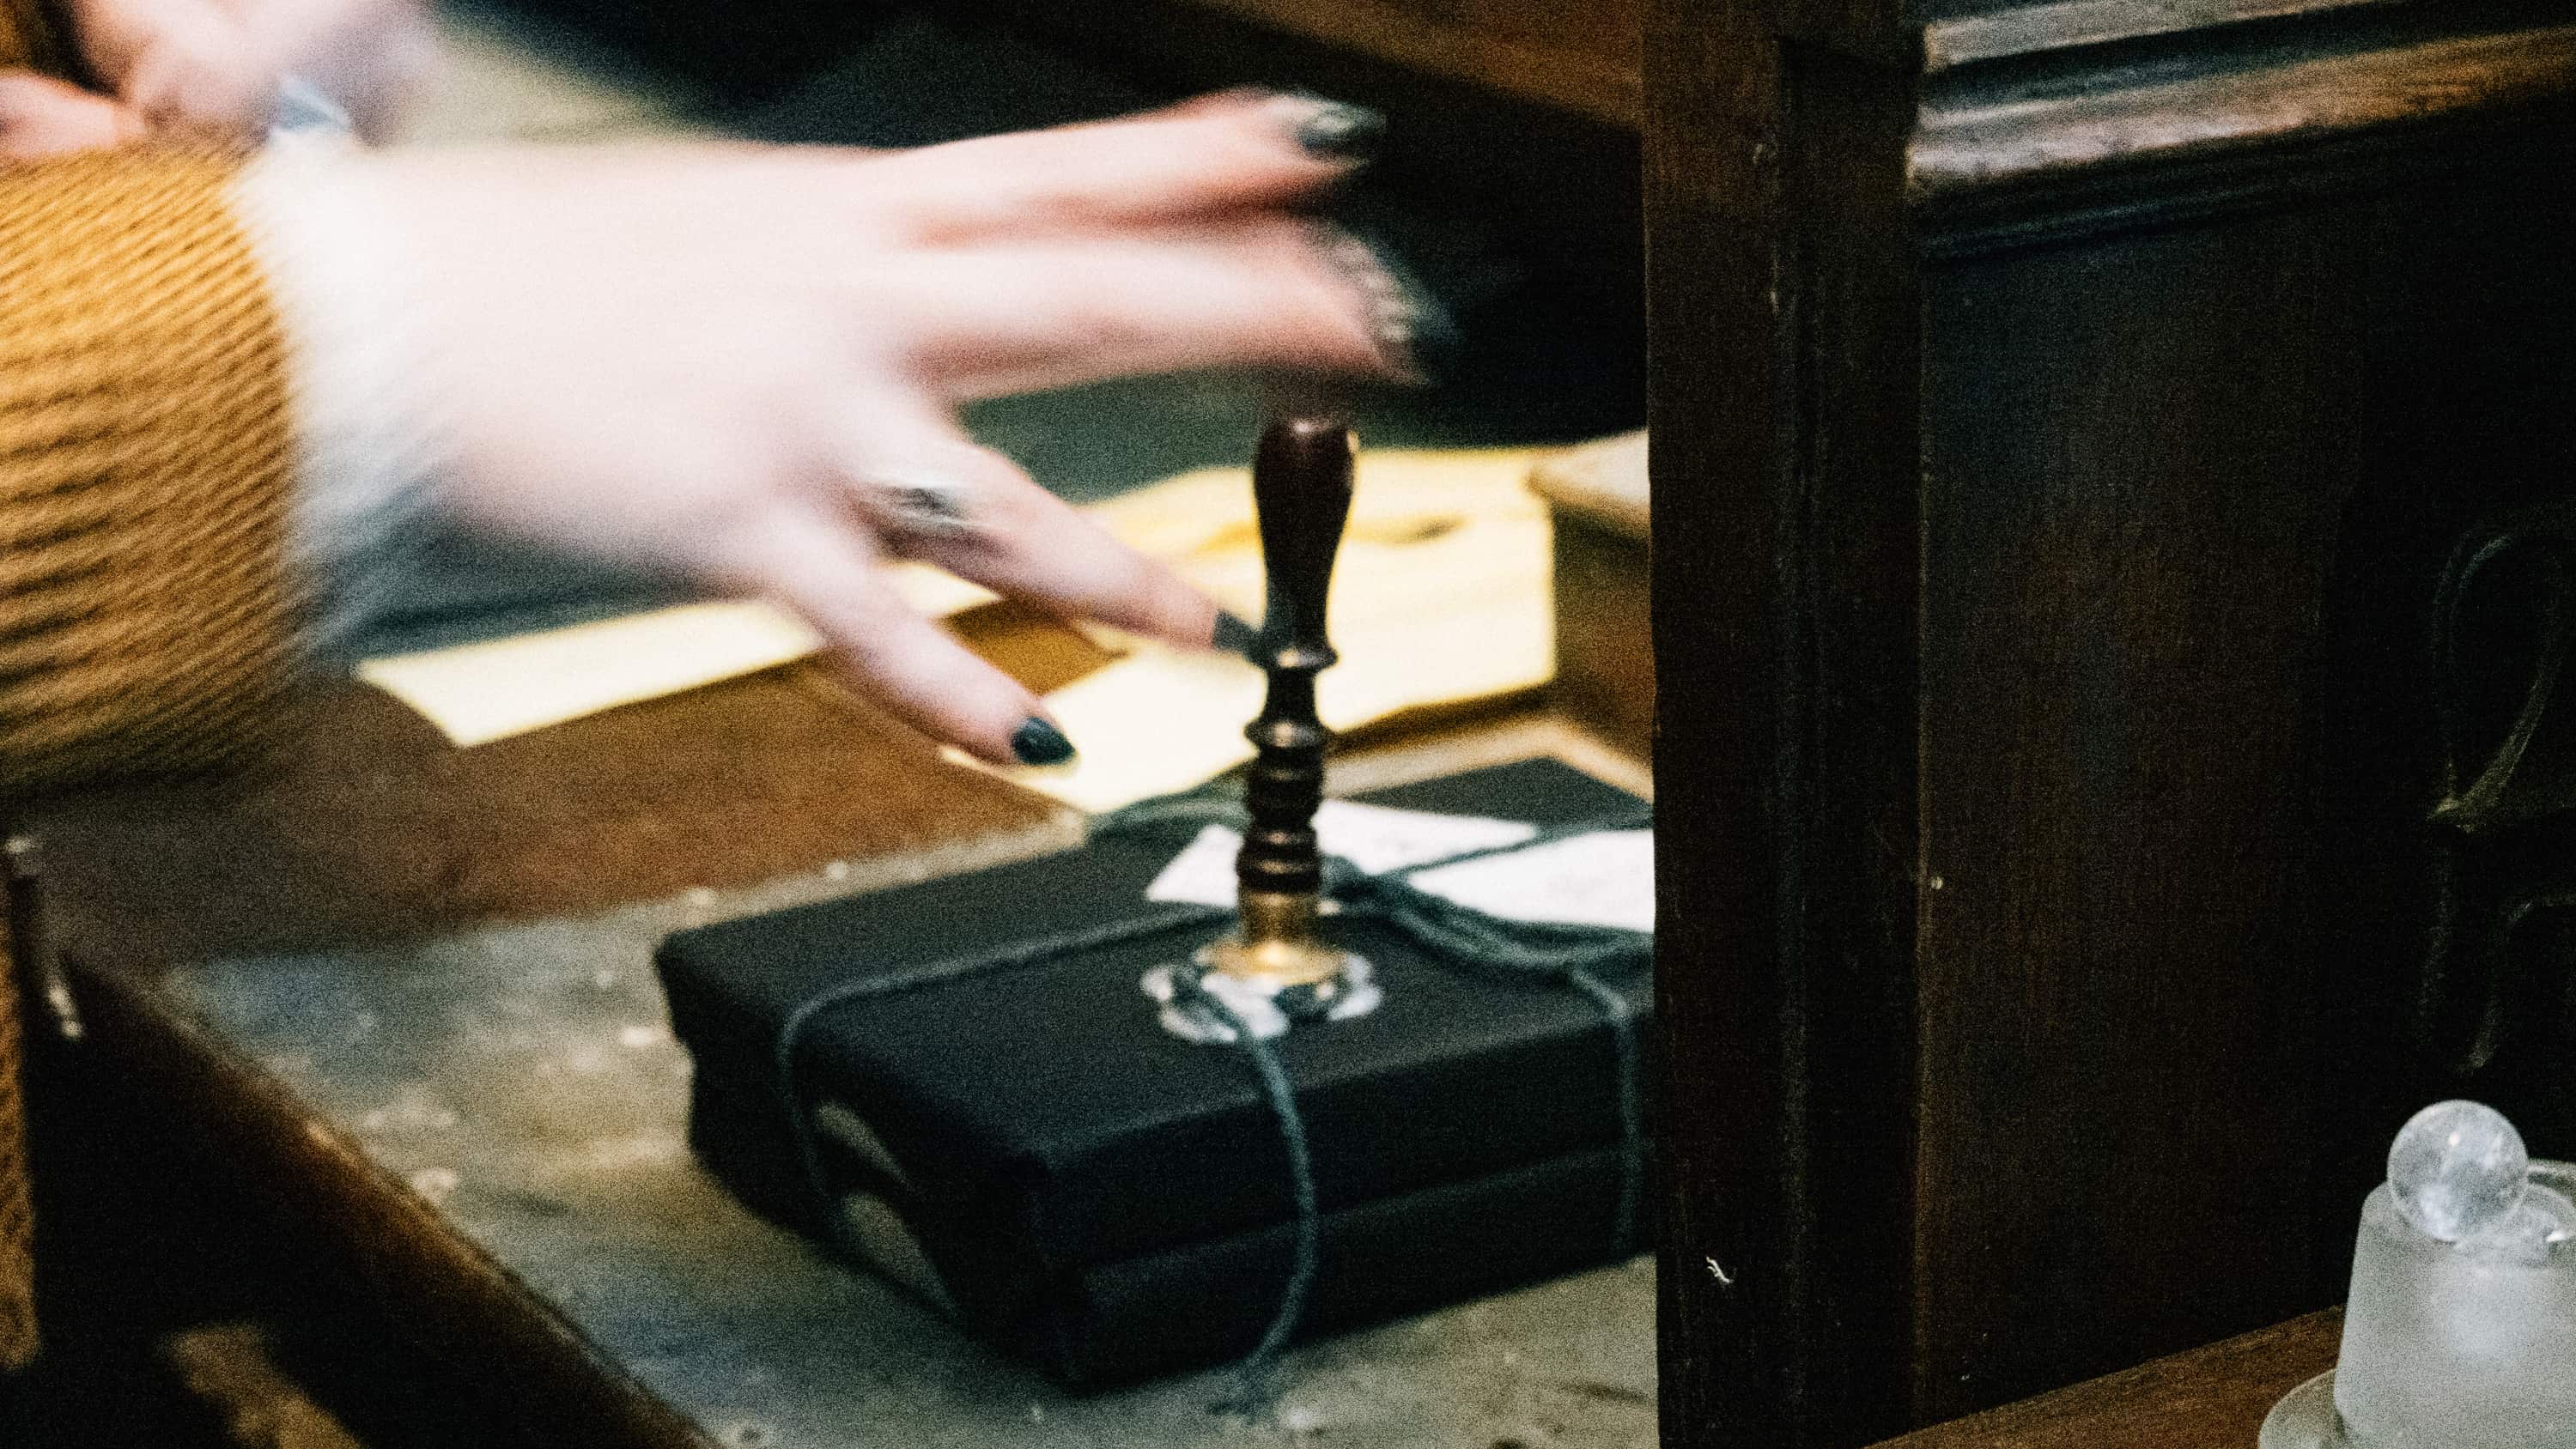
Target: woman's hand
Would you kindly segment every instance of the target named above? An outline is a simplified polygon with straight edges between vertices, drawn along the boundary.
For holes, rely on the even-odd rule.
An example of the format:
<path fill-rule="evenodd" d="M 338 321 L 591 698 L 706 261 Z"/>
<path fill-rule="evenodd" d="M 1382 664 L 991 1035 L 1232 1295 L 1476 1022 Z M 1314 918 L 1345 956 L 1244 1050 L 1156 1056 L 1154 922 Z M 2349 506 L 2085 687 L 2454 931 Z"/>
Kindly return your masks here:
<path fill-rule="evenodd" d="M 877 570 L 887 556 L 922 557 L 1009 595 L 1188 645 L 1206 646 L 1217 616 L 1208 599 L 1104 533 L 960 430 L 954 409 L 972 399 L 1132 374 L 1231 366 L 1397 378 L 1409 373 L 1415 305 L 1355 243 L 1285 211 L 1345 174 L 1368 113 L 1297 98 L 1230 96 L 1135 120 L 887 153 L 723 147 L 392 155 L 334 163 L 342 203 L 390 223 L 411 250 L 420 341 L 453 459 L 435 505 L 478 529 L 776 598 L 805 616 L 882 698 L 923 729 L 996 761 L 1055 753 L 1031 693 L 905 607 Z"/>
<path fill-rule="evenodd" d="M 380 137 L 428 70 L 436 47 L 420 0 L 68 0 L 67 9 L 81 54 L 97 81 L 158 128 L 254 138 L 269 125 L 283 80 L 291 75 L 310 82 L 348 112 L 363 136 Z"/>
<path fill-rule="evenodd" d="M 139 112 L 51 77 L 27 71 L 0 72 L 0 160 L 22 161 L 118 146 L 142 138 L 150 129 Z"/>

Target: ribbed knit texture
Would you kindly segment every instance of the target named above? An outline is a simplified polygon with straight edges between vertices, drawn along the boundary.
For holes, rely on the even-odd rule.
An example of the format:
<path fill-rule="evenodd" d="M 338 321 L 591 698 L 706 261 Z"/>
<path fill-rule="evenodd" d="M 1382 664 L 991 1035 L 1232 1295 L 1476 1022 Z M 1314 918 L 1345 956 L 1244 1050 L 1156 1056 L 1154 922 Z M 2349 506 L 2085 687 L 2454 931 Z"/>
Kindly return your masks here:
<path fill-rule="evenodd" d="M 226 157 L 187 153 L 114 153 L 0 171 L 0 796 L 104 775 L 205 765 L 235 748 L 280 692 L 291 639 L 283 553 L 291 443 L 284 349 L 247 243 L 221 201 L 234 164 Z"/>
<path fill-rule="evenodd" d="M 285 349 L 249 247 L 222 203 L 237 160 L 207 151 L 124 151 L 0 169 L 0 801 L 73 780 L 210 765 L 249 737 L 281 691 L 293 637 L 284 557 L 292 451 Z M 0 992 L 0 1367 L 21 1365 L 35 1352 L 16 989 Z"/>
<path fill-rule="evenodd" d="M 33 1216 L 26 1157 L 26 1129 L 23 1099 L 19 973 L 13 949 L 0 949 L 0 1373 L 23 1368 L 40 1348 L 33 1301 Z M 0 68 L 28 67 L 49 47 L 41 26 L 31 23 L 28 0 L 0 0 Z"/>

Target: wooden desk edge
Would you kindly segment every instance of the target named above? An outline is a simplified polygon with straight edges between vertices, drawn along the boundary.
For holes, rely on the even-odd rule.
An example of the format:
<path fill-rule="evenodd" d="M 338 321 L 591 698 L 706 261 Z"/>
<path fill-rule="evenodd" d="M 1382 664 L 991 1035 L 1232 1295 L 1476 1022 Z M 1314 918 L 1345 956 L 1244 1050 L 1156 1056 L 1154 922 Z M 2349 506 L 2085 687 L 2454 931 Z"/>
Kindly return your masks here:
<path fill-rule="evenodd" d="M 141 1099 L 164 1103 L 183 1131 L 262 1194 L 262 1208 L 309 1226 L 311 1251 L 336 1277 L 398 1298 L 412 1348 L 426 1350 L 447 1373 L 506 1364 L 514 1403 L 544 1406 L 534 1428 L 567 1449 L 721 1449 L 717 1441 L 648 1389 L 493 1257 L 444 1220 L 436 1209 L 264 1071 L 173 1006 L 147 972 L 69 962 L 91 1033 L 84 1049 L 112 1058 Z"/>
<path fill-rule="evenodd" d="M 2290 1389 L 2333 1366 L 2341 1335 L 2341 1311 L 2329 1309 L 2017 1403 L 1886 1440 L 1878 1449 L 2218 1449 L 2253 1449 L 2265 1414 Z"/>

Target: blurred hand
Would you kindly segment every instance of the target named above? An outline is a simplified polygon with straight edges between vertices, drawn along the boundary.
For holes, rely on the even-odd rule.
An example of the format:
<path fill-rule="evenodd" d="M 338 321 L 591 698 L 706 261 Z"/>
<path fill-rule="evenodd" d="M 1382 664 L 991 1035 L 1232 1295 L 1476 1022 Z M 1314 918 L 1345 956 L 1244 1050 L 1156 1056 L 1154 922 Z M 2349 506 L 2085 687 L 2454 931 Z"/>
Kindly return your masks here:
<path fill-rule="evenodd" d="M 1041 707 L 1029 692 L 904 606 L 876 569 L 887 555 L 920 556 L 1009 595 L 1188 645 L 1206 646 L 1217 615 L 1208 599 L 1098 529 L 961 430 L 954 410 L 967 400 L 1133 374 L 1240 366 L 1399 378 L 1410 370 L 1407 296 L 1349 239 L 1282 211 L 1344 175 L 1355 110 L 1300 99 L 1228 96 L 1146 118 L 889 153 L 723 147 L 370 155 L 342 161 L 354 208 L 392 220 L 416 253 L 425 346 L 454 461 L 436 505 L 479 529 L 778 599 L 805 616 L 882 698 L 926 731 L 1000 762 Z"/>
<path fill-rule="evenodd" d="M 66 0 L 80 52 L 99 83 L 158 127 L 254 138 L 268 125 L 282 79 L 291 74 L 309 81 L 348 112 L 363 136 L 380 137 L 431 63 L 435 43 L 420 0 Z"/>
<path fill-rule="evenodd" d="M 149 129 L 141 114 L 116 102 L 32 71 L 0 72 L 0 160 L 26 160 L 116 146 L 141 138 Z"/>

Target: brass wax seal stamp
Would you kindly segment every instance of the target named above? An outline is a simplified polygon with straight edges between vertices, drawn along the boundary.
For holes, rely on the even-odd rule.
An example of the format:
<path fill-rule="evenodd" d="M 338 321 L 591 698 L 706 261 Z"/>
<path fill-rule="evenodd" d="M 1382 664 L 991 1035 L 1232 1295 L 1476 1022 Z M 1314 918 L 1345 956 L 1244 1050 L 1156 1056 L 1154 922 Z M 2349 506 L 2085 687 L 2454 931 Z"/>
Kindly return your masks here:
<path fill-rule="evenodd" d="M 1337 660 L 1325 634 L 1325 607 L 1333 566 L 1350 508 L 1355 445 L 1350 427 L 1336 420 L 1294 416 L 1271 424 L 1260 439 L 1252 481 L 1266 577 L 1266 609 L 1258 640 L 1249 653 L 1268 675 L 1264 708 L 1245 732 L 1257 750 L 1244 789 L 1249 822 L 1236 863 L 1240 920 L 1236 932 L 1199 950 L 1188 965 L 1158 967 L 1143 979 L 1144 990 L 1162 1004 L 1161 1021 L 1174 1034 L 1200 1041 L 1232 1041 L 1235 1029 L 1177 985 L 1182 971 L 1260 1037 L 1276 1036 L 1300 1021 L 1348 1018 L 1372 1010 L 1381 998 L 1366 959 L 1322 939 L 1323 858 L 1314 826 L 1331 732 L 1319 720 L 1315 676 Z"/>

